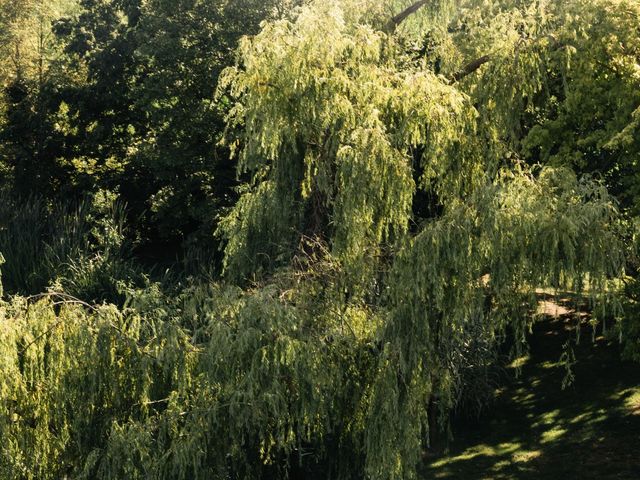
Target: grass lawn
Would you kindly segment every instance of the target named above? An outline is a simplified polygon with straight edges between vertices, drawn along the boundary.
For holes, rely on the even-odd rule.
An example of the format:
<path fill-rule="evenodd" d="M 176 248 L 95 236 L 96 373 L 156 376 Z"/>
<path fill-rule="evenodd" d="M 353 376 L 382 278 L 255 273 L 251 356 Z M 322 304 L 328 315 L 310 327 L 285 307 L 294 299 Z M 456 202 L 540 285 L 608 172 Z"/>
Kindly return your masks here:
<path fill-rule="evenodd" d="M 535 326 L 530 341 L 530 354 L 518 361 L 522 369 L 519 378 L 510 380 L 496 391 L 495 404 L 477 421 L 459 421 L 454 427 L 454 437 L 445 456 L 428 457 L 424 478 L 477 480 L 486 479 L 498 480 L 533 479 L 539 480 L 608 479 L 640 480 L 640 365 L 621 361 L 617 345 L 598 336 L 593 344 L 590 327 L 585 326 L 580 343 L 574 350 L 578 363 L 574 366 L 575 380 L 571 386 L 561 389 L 566 368 L 559 362 L 565 341 L 571 336 L 575 337 L 575 319 L 560 301 L 541 305 L 548 313 L 558 305 L 557 316 L 550 315 Z"/>

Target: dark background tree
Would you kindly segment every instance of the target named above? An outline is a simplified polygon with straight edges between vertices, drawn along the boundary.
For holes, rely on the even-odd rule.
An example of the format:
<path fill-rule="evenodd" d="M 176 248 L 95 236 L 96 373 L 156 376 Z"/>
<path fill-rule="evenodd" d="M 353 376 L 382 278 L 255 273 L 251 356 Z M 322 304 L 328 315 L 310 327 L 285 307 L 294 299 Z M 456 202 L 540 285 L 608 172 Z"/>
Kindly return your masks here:
<path fill-rule="evenodd" d="M 216 250 L 213 233 L 219 208 L 232 204 L 235 181 L 235 171 L 227 149 L 219 145 L 224 127 L 225 104 L 215 101 L 217 79 L 221 71 L 234 62 L 234 50 L 241 36 L 257 33 L 261 22 L 291 12 L 291 4 L 281 1 L 160 1 L 82 0 L 77 7 L 66 9 L 71 14 L 58 18 L 48 18 L 51 40 L 62 53 L 46 65 L 46 75 L 15 75 L 7 82 L 4 95 L 5 113 L 1 131 L 1 163 L 12 172 L 12 182 L 5 182 L 16 197 L 42 196 L 50 201 L 78 199 L 102 189 L 114 191 L 127 206 L 131 234 L 136 241 L 138 255 L 148 263 L 173 263 L 187 245 L 192 249 L 206 249 L 214 257 Z"/>

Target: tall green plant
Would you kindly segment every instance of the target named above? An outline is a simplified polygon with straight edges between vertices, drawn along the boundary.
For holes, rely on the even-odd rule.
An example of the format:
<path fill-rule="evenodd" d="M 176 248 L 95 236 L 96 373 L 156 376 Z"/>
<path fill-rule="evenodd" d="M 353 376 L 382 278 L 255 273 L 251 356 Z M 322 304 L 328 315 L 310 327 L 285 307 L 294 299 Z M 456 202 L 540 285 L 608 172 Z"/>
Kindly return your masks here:
<path fill-rule="evenodd" d="M 7 195 L 1 208 L 4 221 L 0 234 L 0 250 L 6 258 L 5 270 L 5 287 L 9 294 L 37 294 L 56 283 L 67 292 L 91 302 L 105 300 L 116 301 L 119 297 L 117 283 L 131 281 L 136 277 L 135 268 L 127 251 L 129 245 L 124 235 L 125 207 L 109 192 L 100 192 L 91 199 L 87 199 L 78 203 L 68 202 L 54 206 L 48 205 L 44 199 L 35 197 L 22 201 Z"/>

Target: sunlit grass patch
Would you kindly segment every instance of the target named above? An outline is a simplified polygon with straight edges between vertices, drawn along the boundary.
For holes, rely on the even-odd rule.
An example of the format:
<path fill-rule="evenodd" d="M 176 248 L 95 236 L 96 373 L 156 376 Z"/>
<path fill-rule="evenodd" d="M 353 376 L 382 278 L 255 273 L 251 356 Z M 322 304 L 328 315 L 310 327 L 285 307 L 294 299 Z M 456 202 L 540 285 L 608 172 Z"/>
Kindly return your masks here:
<path fill-rule="evenodd" d="M 497 445 L 491 445 L 483 444 L 471 447 L 458 455 L 441 459 L 431 464 L 432 467 L 439 468 L 451 463 L 465 461 L 480 457 L 501 457 L 514 454 L 521 448 L 521 443 L 502 443 Z"/>
<path fill-rule="evenodd" d="M 584 423 L 590 420 L 591 415 L 592 416 L 591 412 L 585 412 L 578 415 L 577 415 L 568 422 L 573 425 L 578 424 Z"/>
<path fill-rule="evenodd" d="M 567 430 L 561 427 L 555 427 L 551 429 L 543 432 L 541 436 L 540 443 L 543 444 L 554 442 L 559 439 L 567 433 Z"/>
<path fill-rule="evenodd" d="M 640 388 L 637 388 L 626 400 L 625 405 L 632 415 L 636 415 L 640 416 Z"/>
<path fill-rule="evenodd" d="M 563 338 L 574 337 L 573 332 L 563 333 L 565 323 L 549 320 L 534 330 L 529 357 L 515 359 L 523 366 L 519 377 L 496 387 L 496 404 L 486 427 L 479 426 L 468 429 L 464 424 L 458 427 L 451 453 L 446 458 L 434 458 L 435 463 L 429 463 L 426 474 L 420 479 L 443 478 L 451 480 L 634 480 L 640 479 L 640 457 L 635 446 L 640 435 L 640 369 L 635 365 L 621 362 L 617 345 L 606 341 L 591 343 L 590 330 L 585 325 L 583 334 L 589 339 L 576 347 L 576 383 L 563 390 L 561 384 L 564 367 L 559 361 Z M 546 334 L 553 330 L 560 332 L 557 341 Z"/>
<path fill-rule="evenodd" d="M 542 455 L 542 450 L 522 450 L 513 454 L 512 460 L 517 463 L 526 463 L 538 458 Z"/>
<path fill-rule="evenodd" d="M 547 412 L 541 415 L 538 420 L 531 426 L 537 427 L 555 424 L 560 416 L 562 412 L 558 409 L 557 409 Z"/>
<path fill-rule="evenodd" d="M 541 368 L 546 369 L 551 369 L 558 368 L 562 366 L 563 366 L 561 362 L 557 361 L 553 362 L 554 361 L 544 361 L 537 365 Z"/>
<path fill-rule="evenodd" d="M 527 354 L 514 359 L 507 367 L 507 368 L 514 369 L 519 369 L 523 367 L 530 359 L 530 355 Z"/>

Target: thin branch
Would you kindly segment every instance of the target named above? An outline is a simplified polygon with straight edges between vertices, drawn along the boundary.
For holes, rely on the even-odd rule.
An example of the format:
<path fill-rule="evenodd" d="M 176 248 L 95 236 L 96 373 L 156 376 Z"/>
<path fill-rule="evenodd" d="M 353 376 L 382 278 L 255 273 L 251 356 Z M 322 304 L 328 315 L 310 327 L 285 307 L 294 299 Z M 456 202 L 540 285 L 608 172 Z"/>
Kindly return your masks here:
<path fill-rule="evenodd" d="M 463 66 L 462 69 L 452 75 L 451 79 L 453 82 L 457 82 L 478 70 L 482 66 L 492 60 L 495 56 L 488 54 L 475 59 Z M 550 51 L 555 51 L 567 46 L 567 43 L 561 42 L 552 34 L 548 34 L 532 40 L 534 44 L 542 40 L 547 39 L 551 45 Z M 524 42 L 522 38 L 514 48 L 515 54 L 515 58 L 517 59 Z"/>
<path fill-rule="evenodd" d="M 390 19 L 386 26 L 386 30 L 389 32 L 393 32 L 398 26 L 410 16 L 427 4 L 431 0 L 420 0 L 407 8 L 401 12 Z"/>
<path fill-rule="evenodd" d="M 35 344 L 40 340 L 51 333 L 63 323 L 65 319 L 60 319 L 49 328 L 36 337 L 29 343 L 19 352 L 19 356 L 23 356 L 30 347 Z"/>
<path fill-rule="evenodd" d="M 459 81 L 465 77 L 473 73 L 486 63 L 487 63 L 492 59 L 492 55 L 485 55 L 468 63 L 460 70 L 454 74 L 453 73 L 452 79 L 455 83 Z"/>
<path fill-rule="evenodd" d="M 26 298 L 27 302 L 34 300 L 38 300 L 44 298 L 59 298 L 64 300 L 61 302 L 57 302 L 57 304 L 77 304 L 85 307 L 95 312 L 99 312 L 97 307 L 75 297 L 69 294 L 62 292 L 51 291 L 44 293 L 30 296 Z"/>

